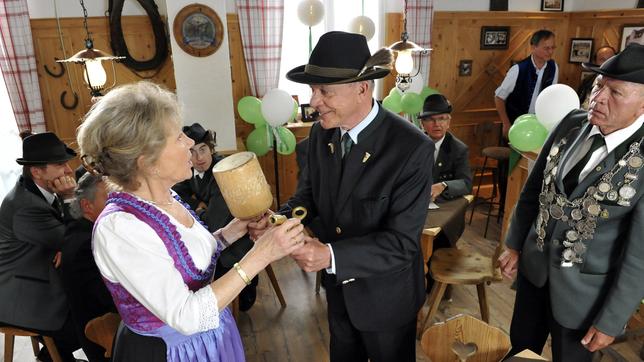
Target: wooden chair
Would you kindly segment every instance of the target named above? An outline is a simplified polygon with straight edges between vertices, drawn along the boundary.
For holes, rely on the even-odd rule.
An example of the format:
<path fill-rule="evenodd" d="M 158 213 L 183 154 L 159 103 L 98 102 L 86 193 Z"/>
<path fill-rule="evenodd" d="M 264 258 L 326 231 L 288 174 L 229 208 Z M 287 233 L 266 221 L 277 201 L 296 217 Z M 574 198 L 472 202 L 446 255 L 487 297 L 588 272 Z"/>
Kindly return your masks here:
<path fill-rule="evenodd" d="M 511 347 L 509 335 L 497 327 L 491 326 L 484 322 L 468 315 L 458 315 L 444 322 L 432 326 L 423 333 L 421 341 L 421 347 L 424 353 L 433 361 L 447 362 L 460 361 L 476 362 L 481 361 L 500 361 L 507 353 Z"/>
<path fill-rule="evenodd" d="M 481 317 L 484 322 L 489 322 L 489 308 L 486 296 L 485 284 L 502 280 L 502 275 L 498 266 L 497 260 L 503 248 L 503 244 L 499 242 L 492 256 L 485 256 L 477 252 L 455 248 L 445 248 L 439 249 L 431 256 L 430 271 L 432 277 L 435 281 L 428 298 L 429 310 L 421 325 L 420 333 L 425 330 L 427 322 L 433 320 L 446 288 L 448 284 L 459 285 L 476 285 L 478 294 Z"/>
<path fill-rule="evenodd" d="M 105 357 L 110 358 L 112 354 L 113 343 L 121 320 L 120 314 L 114 313 L 107 313 L 102 316 L 93 319 L 88 322 L 85 328 L 85 336 L 91 341 L 99 345 L 105 349 Z"/>
<path fill-rule="evenodd" d="M 5 334 L 4 353 L 4 362 L 12 362 L 14 349 L 15 336 L 27 336 L 31 338 L 32 347 L 35 357 L 37 357 L 40 351 L 40 346 L 37 337 L 41 336 L 37 333 L 13 327 L 0 327 L 0 333 Z M 54 362 L 62 362 L 62 359 L 54 343 L 53 338 L 46 336 L 42 336 L 45 345 L 53 361 Z"/>

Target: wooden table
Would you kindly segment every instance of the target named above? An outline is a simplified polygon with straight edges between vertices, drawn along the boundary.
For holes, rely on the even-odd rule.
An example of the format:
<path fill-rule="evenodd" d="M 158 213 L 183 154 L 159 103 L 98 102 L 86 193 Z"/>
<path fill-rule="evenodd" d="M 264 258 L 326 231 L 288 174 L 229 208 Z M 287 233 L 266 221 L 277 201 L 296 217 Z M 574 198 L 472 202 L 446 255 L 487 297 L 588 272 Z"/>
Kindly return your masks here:
<path fill-rule="evenodd" d="M 466 195 L 460 198 L 444 202 L 438 203 L 439 209 L 429 210 L 426 219 L 425 226 L 422 233 L 421 242 L 421 246 L 423 254 L 425 274 L 428 272 L 427 264 L 433 252 L 433 244 L 435 237 L 441 233 L 445 227 L 453 223 L 456 218 L 460 218 L 464 221 L 467 205 L 473 201 L 473 195 Z"/>

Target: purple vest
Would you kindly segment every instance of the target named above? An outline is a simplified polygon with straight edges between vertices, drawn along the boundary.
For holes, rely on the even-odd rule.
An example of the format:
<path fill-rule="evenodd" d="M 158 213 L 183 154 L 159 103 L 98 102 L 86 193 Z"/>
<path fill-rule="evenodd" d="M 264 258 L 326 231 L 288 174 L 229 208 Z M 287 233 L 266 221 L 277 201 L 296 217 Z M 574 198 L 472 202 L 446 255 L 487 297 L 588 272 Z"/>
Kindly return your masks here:
<path fill-rule="evenodd" d="M 139 200 L 135 197 L 126 193 L 113 193 L 109 196 L 105 209 L 95 224 L 103 217 L 115 212 L 126 212 L 133 215 L 153 228 L 157 234 L 162 240 L 177 269 L 180 273 L 186 285 L 191 291 L 195 292 L 211 282 L 214 272 L 216 261 L 221 251 L 219 243 L 207 269 L 202 272 L 195 266 L 174 224 L 172 224 L 167 215 L 157 209 L 153 206 Z M 111 293 L 123 322 L 134 331 L 148 332 L 158 329 L 166 324 L 155 316 L 142 305 L 124 288 L 119 284 L 103 279 L 106 285 Z M 196 220 L 199 220 L 186 204 L 183 205 L 192 213 Z M 179 197 L 174 197 L 180 202 Z"/>

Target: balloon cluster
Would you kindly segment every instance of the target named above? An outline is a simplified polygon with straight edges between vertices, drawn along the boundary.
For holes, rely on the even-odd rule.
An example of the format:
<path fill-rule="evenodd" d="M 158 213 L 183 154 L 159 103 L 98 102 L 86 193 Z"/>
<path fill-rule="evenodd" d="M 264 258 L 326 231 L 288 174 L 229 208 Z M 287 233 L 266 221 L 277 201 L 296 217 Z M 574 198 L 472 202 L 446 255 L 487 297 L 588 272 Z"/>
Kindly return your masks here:
<path fill-rule="evenodd" d="M 543 90 L 536 99 L 535 108 L 535 114 L 525 114 L 517 117 L 509 131 L 508 137 L 512 146 L 520 151 L 533 151 L 543 146 L 549 132 L 571 111 L 580 107 L 580 102 L 575 90 L 568 86 L 563 84 L 556 84 L 548 87 Z"/>
<path fill-rule="evenodd" d="M 425 98 L 430 95 L 440 93 L 435 89 L 431 88 L 424 85 L 423 77 L 420 74 L 415 77 L 411 78 L 411 82 L 410 86 L 407 90 L 403 91 L 396 87 L 391 89 L 388 96 L 385 97 L 382 102 L 383 107 L 395 113 L 406 113 L 411 115 L 413 122 L 420 127 L 416 118 L 417 114 L 423 111 L 422 110 Z"/>
<path fill-rule="evenodd" d="M 238 113 L 243 120 L 254 125 L 255 129 L 248 135 L 246 142 L 246 148 L 258 156 L 262 156 L 269 152 L 275 140 L 277 152 L 283 155 L 289 155 L 295 151 L 296 139 L 293 133 L 288 129 L 282 126 L 286 123 L 295 119 L 298 109 L 298 104 L 287 92 L 279 89 L 272 89 L 265 94 L 262 100 L 252 96 L 246 96 L 239 100 L 237 107 Z"/>

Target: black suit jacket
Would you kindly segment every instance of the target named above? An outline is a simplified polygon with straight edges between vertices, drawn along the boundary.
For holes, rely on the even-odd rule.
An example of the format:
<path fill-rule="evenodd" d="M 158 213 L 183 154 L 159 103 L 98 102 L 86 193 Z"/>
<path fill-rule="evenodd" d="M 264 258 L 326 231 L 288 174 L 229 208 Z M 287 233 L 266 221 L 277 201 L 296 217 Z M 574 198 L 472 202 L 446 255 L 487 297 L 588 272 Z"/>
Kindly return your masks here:
<path fill-rule="evenodd" d="M 63 248 L 63 256 L 61 268 L 64 286 L 68 296 L 73 317 L 76 323 L 84 327 L 92 319 L 108 312 L 117 312 L 111 295 L 107 289 L 93 257 L 91 243 L 93 224 L 89 219 L 81 218 L 71 222 L 67 227 L 64 237 L 65 244 Z"/>
<path fill-rule="evenodd" d="M 202 201 L 208 207 L 197 214 L 204 222 L 210 231 L 214 232 L 220 228 L 225 226 L 234 218 L 230 212 L 224 199 L 220 189 L 212 173 L 212 169 L 217 162 L 225 157 L 214 154 L 210 167 L 201 179 L 195 176 L 172 187 L 182 199 L 190 205 L 194 211 Z M 235 262 L 237 262 L 252 248 L 253 243 L 248 236 L 244 236 L 223 251 L 219 258 L 220 263 L 227 268 L 231 268 Z"/>
<path fill-rule="evenodd" d="M 332 244 L 337 275 L 324 274 L 323 281 L 327 287 L 342 288 L 343 301 L 352 323 L 360 330 L 382 331 L 397 328 L 413 321 L 425 298 L 422 256 L 420 239 L 430 197 L 431 175 L 434 148 L 430 139 L 407 121 L 381 107 L 372 123 L 360 133 L 358 141 L 343 161 L 341 157 L 340 133 L 338 129 L 324 130 L 318 123 L 313 126 L 310 134 L 306 169 L 299 181 L 296 193 L 288 202 L 289 207 L 304 206 L 310 211 L 305 222 L 318 218 L 319 222 L 318 238 L 323 242 Z M 332 296 L 328 292 L 329 304 L 337 302 L 331 300 Z"/>
<path fill-rule="evenodd" d="M 59 270 L 55 269 L 52 262 L 56 252 L 62 250 L 66 222 L 71 221 L 66 205 L 64 218 L 47 202 L 32 180 L 20 177 L 13 189 L 6 195 L 0 207 L 0 322 L 38 330 L 57 330 L 61 328 L 68 314 L 68 305 Z"/>
<path fill-rule="evenodd" d="M 471 193 L 472 189 L 472 176 L 469 163 L 468 146 L 448 132 L 446 134 L 433 167 L 433 183 L 445 182 L 448 186 L 446 190 L 439 196 L 438 201 L 453 199 Z"/>

